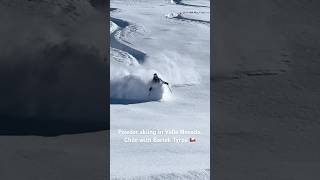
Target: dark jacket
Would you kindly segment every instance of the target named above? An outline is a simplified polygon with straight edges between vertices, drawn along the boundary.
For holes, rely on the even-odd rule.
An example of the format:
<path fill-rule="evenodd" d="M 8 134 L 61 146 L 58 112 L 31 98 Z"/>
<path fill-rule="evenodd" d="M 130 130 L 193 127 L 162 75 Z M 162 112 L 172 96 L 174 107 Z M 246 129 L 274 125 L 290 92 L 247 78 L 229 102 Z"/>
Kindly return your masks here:
<path fill-rule="evenodd" d="M 168 85 L 168 82 L 166 82 L 161 79 L 156 75 L 154 75 L 152 82 L 155 83 L 162 83 Z"/>

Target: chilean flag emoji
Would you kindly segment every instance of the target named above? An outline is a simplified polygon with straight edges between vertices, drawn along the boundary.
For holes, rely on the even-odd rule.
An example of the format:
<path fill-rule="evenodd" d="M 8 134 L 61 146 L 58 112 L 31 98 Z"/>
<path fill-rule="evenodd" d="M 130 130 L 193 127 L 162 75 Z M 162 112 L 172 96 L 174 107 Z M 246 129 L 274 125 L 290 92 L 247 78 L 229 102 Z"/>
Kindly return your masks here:
<path fill-rule="evenodd" d="M 191 137 L 189 140 L 190 143 L 195 143 L 196 141 L 196 139 Z"/>

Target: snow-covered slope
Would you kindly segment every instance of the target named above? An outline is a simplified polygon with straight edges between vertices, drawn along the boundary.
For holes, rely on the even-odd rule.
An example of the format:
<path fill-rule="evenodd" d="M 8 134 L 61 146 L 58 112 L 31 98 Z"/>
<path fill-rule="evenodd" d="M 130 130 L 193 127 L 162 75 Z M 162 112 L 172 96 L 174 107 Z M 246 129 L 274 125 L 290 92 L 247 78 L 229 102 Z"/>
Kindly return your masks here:
<path fill-rule="evenodd" d="M 111 178 L 140 179 L 209 179 L 209 133 L 210 113 L 209 109 L 210 89 L 210 53 L 209 49 L 210 39 L 210 0 L 179 1 L 160 0 L 111 0 L 111 7 L 110 36 L 111 40 L 110 59 L 111 136 Z M 180 129 L 189 130 L 199 130 L 201 134 L 195 135 L 197 143 L 123 143 L 124 136 L 118 133 L 118 129 L 133 130 L 151 129 L 156 130 Z M 172 91 L 165 85 L 156 87 L 149 93 L 150 82 L 155 72 L 164 80 L 168 82 Z M 182 138 L 189 138 L 190 135 L 183 135 Z M 143 137 L 152 137 L 152 135 L 146 135 Z M 174 134 L 167 137 L 173 138 Z"/>

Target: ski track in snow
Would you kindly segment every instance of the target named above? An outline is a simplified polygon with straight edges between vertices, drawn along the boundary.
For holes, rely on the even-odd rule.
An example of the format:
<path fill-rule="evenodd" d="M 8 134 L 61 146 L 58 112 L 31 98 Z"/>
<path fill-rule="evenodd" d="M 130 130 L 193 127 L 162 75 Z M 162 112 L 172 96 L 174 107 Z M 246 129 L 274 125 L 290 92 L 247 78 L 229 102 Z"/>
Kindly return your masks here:
<path fill-rule="evenodd" d="M 197 19 L 195 18 L 186 17 L 184 16 L 189 14 L 194 16 L 202 14 L 209 14 L 209 12 L 197 11 L 191 11 L 189 12 L 172 13 L 169 13 L 169 14 L 165 16 L 170 19 L 174 19 L 182 21 L 192 22 L 199 23 L 207 25 L 210 25 L 210 21 L 208 20 Z"/>
<path fill-rule="evenodd" d="M 111 48 L 113 48 L 121 50 L 131 55 L 132 56 L 137 59 L 137 61 L 141 64 L 144 62 L 146 55 L 145 53 L 135 49 L 124 43 L 128 42 L 126 40 L 128 36 L 133 36 L 129 34 L 131 34 L 135 33 L 139 28 L 135 25 L 131 24 L 128 22 L 121 19 L 110 17 L 112 23 L 116 24 L 118 27 L 119 28 L 111 33 Z"/>
<path fill-rule="evenodd" d="M 202 7 L 211 8 L 208 6 L 201 5 L 197 5 L 184 3 L 183 4 L 182 0 L 171 0 L 171 4 L 172 3 L 179 5 L 187 6 L 194 7 Z"/>
<path fill-rule="evenodd" d="M 172 19 L 189 22 L 199 23 L 207 25 L 210 25 L 210 20 L 208 20 L 202 19 L 198 16 L 204 14 L 209 14 L 209 12 L 207 11 L 189 11 L 187 12 L 174 12 L 170 13 L 167 15 L 165 16 L 169 19 Z M 181 0 L 171 0 L 172 5 L 173 4 L 185 6 L 189 7 L 202 8 L 202 9 L 205 8 L 205 9 L 210 8 L 209 6 L 199 5 L 189 4 L 185 3 Z M 192 15 L 191 16 L 191 17 L 188 16 Z"/>

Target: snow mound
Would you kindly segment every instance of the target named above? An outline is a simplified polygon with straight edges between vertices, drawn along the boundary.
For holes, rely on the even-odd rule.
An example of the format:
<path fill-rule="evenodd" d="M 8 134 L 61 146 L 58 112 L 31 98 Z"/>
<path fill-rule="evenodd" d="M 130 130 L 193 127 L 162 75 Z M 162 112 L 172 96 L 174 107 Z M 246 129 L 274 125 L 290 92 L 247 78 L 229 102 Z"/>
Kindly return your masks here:
<path fill-rule="evenodd" d="M 179 13 L 172 12 L 172 13 L 167 14 L 166 17 L 169 18 L 175 18 L 179 16 Z"/>
<path fill-rule="evenodd" d="M 173 4 L 177 4 L 175 0 L 171 0 L 170 3 Z"/>
<path fill-rule="evenodd" d="M 119 63 L 125 64 L 127 66 L 135 66 L 139 65 L 139 62 L 130 54 L 124 51 L 117 49 L 111 47 L 110 50 L 110 56 L 112 57 L 111 60 Z"/>
<path fill-rule="evenodd" d="M 112 21 L 110 21 L 110 34 L 111 34 L 119 28 L 117 24 L 116 24 Z"/>
<path fill-rule="evenodd" d="M 190 22 L 203 23 L 207 24 L 210 23 L 210 17 L 208 16 L 209 12 L 201 11 L 189 11 L 185 12 L 178 12 L 180 13 L 173 12 L 166 15 L 166 18 L 171 19 L 175 19 Z"/>

